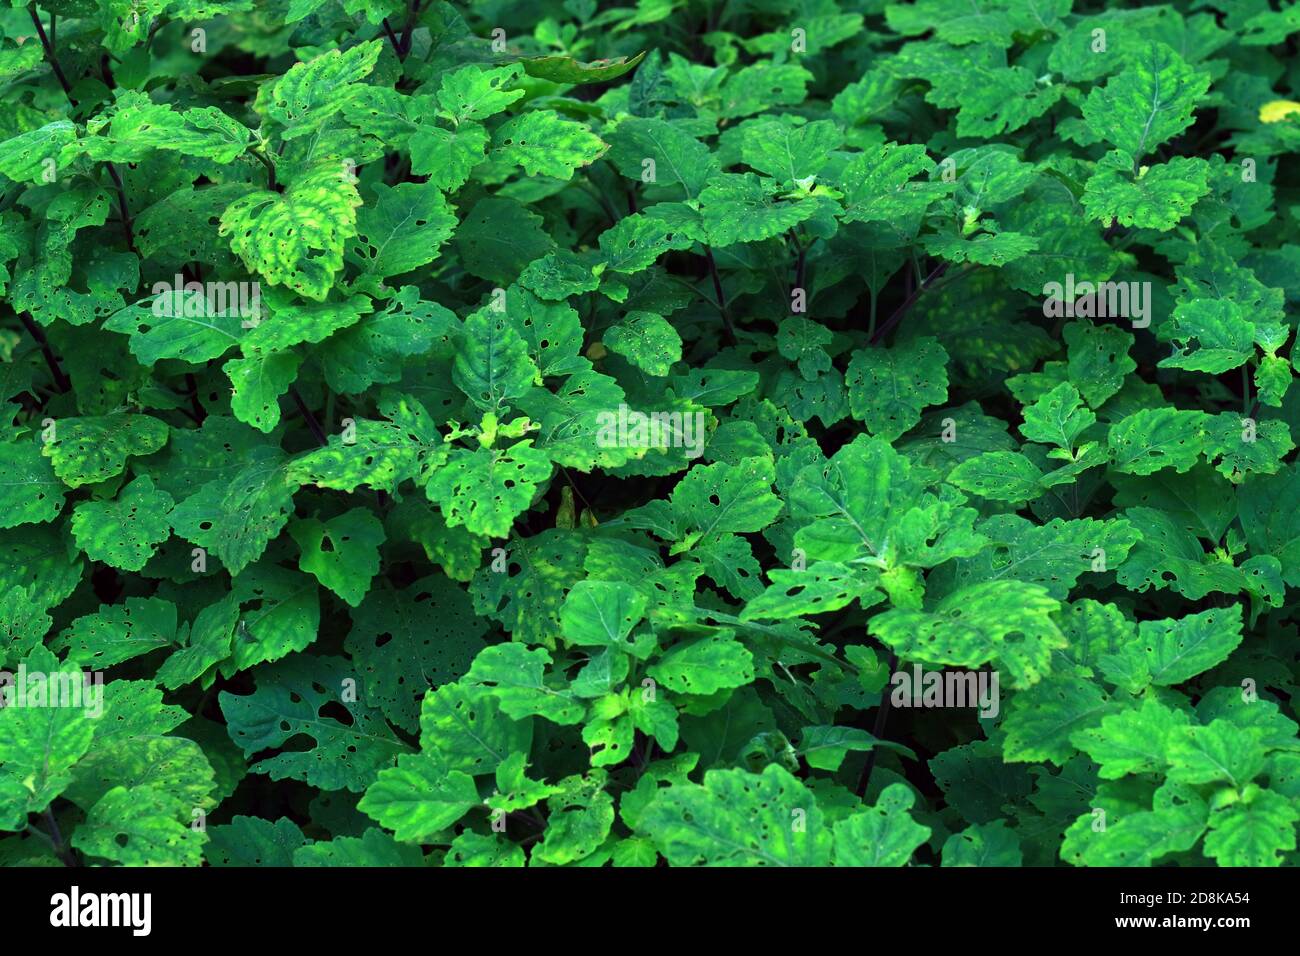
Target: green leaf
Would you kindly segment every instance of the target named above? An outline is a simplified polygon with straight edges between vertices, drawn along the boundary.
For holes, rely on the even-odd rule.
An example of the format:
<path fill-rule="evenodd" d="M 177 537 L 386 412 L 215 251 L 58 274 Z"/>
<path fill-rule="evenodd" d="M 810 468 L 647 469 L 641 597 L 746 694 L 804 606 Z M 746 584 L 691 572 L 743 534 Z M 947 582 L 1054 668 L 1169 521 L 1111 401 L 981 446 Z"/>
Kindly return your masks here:
<path fill-rule="evenodd" d="M 122 91 L 110 111 L 101 114 L 87 123 L 87 131 L 92 134 L 78 142 L 77 147 L 93 160 L 133 163 L 145 160 L 152 149 L 167 149 L 229 165 L 248 148 L 252 135 L 249 129 L 216 107 L 209 106 L 177 111 L 168 106 L 151 103 L 144 93 L 136 91 Z"/>
<path fill-rule="evenodd" d="M 1259 423 L 1229 411 L 1212 417 L 1206 421 L 1205 452 L 1207 460 L 1214 464 L 1217 471 L 1235 484 L 1240 484 L 1248 473 L 1273 474 L 1282 467 L 1282 459 L 1296 446 L 1284 421 L 1268 421 Z"/>
<path fill-rule="evenodd" d="M 1015 34 L 1032 34 L 1039 30 L 1059 30 L 1060 16 L 1069 10 L 1069 5 L 1054 4 L 1040 5 L 1036 4 L 1020 5 L 1011 0 L 994 0 L 976 5 L 963 4 L 954 0 L 921 0 L 914 5 L 888 7 L 885 12 L 886 22 L 893 30 L 906 36 L 922 35 L 933 29 L 938 38 L 955 46 L 973 43 L 990 42 L 1010 47 Z"/>
<path fill-rule="evenodd" d="M 838 770 L 849 752 L 866 752 L 877 746 L 890 746 L 865 731 L 857 728 L 833 725 L 805 727 L 796 752 L 805 759 L 811 768 L 832 771 Z"/>
<path fill-rule="evenodd" d="M 223 867 L 234 866 L 293 866 L 293 852 L 313 841 L 305 837 L 298 825 L 288 818 L 281 818 L 273 822 L 256 817 L 236 815 L 229 824 L 208 827 L 209 845 L 204 856 L 211 866 Z"/>
<path fill-rule="evenodd" d="M 509 867 L 523 867 L 525 862 L 524 850 L 515 844 L 504 840 L 495 834 L 490 837 L 479 834 L 469 830 L 465 830 L 453 840 L 444 859 L 443 866 L 484 867 L 492 866 Z"/>
<path fill-rule="evenodd" d="M 718 162 L 706 145 L 700 142 L 681 125 L 663 119 L 634 116 L 621 120 L 610 135 L 611 148 L 608 157 L 624 176 L 637 181 L 649 176 L 647 181 L 662 187 L 674 186 L 680 188 L 687 199 L 695 199 L 718 171 Z"/>
<path fill-rule="evenodd" d="M 551 110 L 533 110 L 517 116 L 498 127 L 493 135 L 492 154 L 503 162 L 520 166 L 528 176 L 544 175 L 566 180 L 572 177 L 576 169 L 589 165 L 606 152 L 607 145 L 584 124 L 563 118 L 558 112 Z"/>
<path fill-rule="evenodd" d="M 1208 811 L 1205 801 L 1193 789 L 1174 783 L 1168 783 L 1156 790 L 1151 811 L 1139 810 L 1127 814 L 1100 832 L 1084 853 L 1083 862 L 1090 866 L 1150 866 L 1166 854 L 1190 850 L 1205 830 Z M 1091 829 L 1096 819 L 1091 813 L 1079 821 Z"/>
<path fill-rule="evenodd" d="M 639 272 L 649 267 L 662 255 L 671 250 L 689 249 L 693 244 L 693 239 L 662 220 L 639 214 L 633 214 L 620 219 L 616 225 L 602 233 L 599 240 L 606 267 L 616 272 L 629 273 Z"/>
<path fill-rule="evenodd" d="M 372 187 L 377 197 L 373 205 L 367 205 L 357 214 L 356 235 L 346 245 L 346 259 L 358 265 L 365 274 L 384 278 L 405 273 L 431 262 L 439 256 L 439 248 L 452 234 L 457 224 L 455 215 L 439 189 L 432 184 L 401 183 L 391 188 L 381 182 Z"/>
<path fill-rule="evenodd" d="M 1227 608 L 1209 610 L 1175 619 L 1139 623 L 1139 644 L 1143 649 L 1153 683 L 1159 686 L 1169 686 L 1181 683 L 1221 663 L 1242 641 L 1242 614 L 1240 605 L 1233 604 Z"/>
<path fill-rule="evenodd" d="M 131 351 L 143 365 L 153 365 L 161 359 L 179 359 L 198 365 L 223 355 L 241 340 L 243 323 L 249 318 L 242 313 L 236 283 L 219 283 L 212 292 L 221 291 L 221 301 L 212 296 L 179 290 L 162 290 L 115 313 L 104 322 L 104 329 L 130 335 Z"/>
<path fill-rule="evenodd" d="M 1126 63 L 1125 69 L 1102 86 L 1092 88 L 1082 107 L 1084 121 L 1095 136 L 1104 139 L 1138 160 L 1192 124 L 1194 110 L 1209 87 L 1210 76 L 1195 70 L 1175 51 L 1163 43 L 1152 43 Z"/>
<path fill-rule="evenodd" d="M 379 547 L 385 539 L 382 525 L 368 509 L 356 508 L 324 521 L 314 518 L 298 520 L 289 526 L 289 532 L 301 549 L 302 556 L 298 565 L 353 607 L 359 606 L 379 568 Z"/>
<path fill-rule="evenodd" d="M 152 479 L 145 474 L 124 487 L 114 501 L 83 501 L 74 510 L 71 523 L 72 532 L 80 548 L 92 559 L 126 571 L 138 571 L 143 568 L 159 544 L 170 536 L 171 525 L 167 517 L 175 502 L 166 492 L 156 489 Z"/>
<path fill-rule="evenodd" d="M 65 491 L 62 483 L 56 476 L 50 461 L 43 455 L 41 447 L 33 441 L 18 441 L 0 445 L 0 470 L 5 475 L 1 482 L 3 508 L 0 512 L 0 528 L 10 528 L 29 523 L 49 522 L 57 518 L 63 509 Z"/>
<path fill-rule="evenodd" d="M 202 861 L 202 849 L 207 834 L 190 826 L 190 807 L 182 800 L 159 788 L 118 786 L 107 792 L 90 810 L 85 821 L 72 836 L 72 845 L 85 854 L 129 866 L 199 866 Z"/>
<path fill-rule="evenodd" d="M 770 461 L 759 458 L 746 458 L 734 465 L 723 462 L 692 468 L 673 491 L 670 501 L 680 538 L 672 550 L 678 552 L 706 544 L 727 533 L 758 531 L 770 524 L 782 510 L 782 501 L 770 491 L 774 477 Z"/>
<path fill-rule="evenodd" d="M 27 668 L 46 679 L 18 686 L 10 681 L 3 688 L 6 706 L 0 709 L 0 778 L 6 781 L 3 791 L 4 811 L 0 818 L 6 829 L 20 829 L 26 825 L 26 814 L 42 812 L 71 783 L 71 770 L 91 746 L 95 725 L 91 695 L 83 695 L 83 674 L 72 665 L 62 665 L 43 647 L 25 659 Z"/>
<path fill-rule="evenodd" d="M 974 667 L 993 661 L 1009 673 L 1014 687 L 1030 687 L 1049 672 L 1052 651 L 1067 647 L 1067 641 L 1052 617 L 1060 605 L 1043 586 L 1009 580 L 987 582 L 964 588 L 944 598 L 929 611 L 916 611 L 894 608 L 871 617 L 869 631 L 905 659 L 921 660 L 932 664 Z"/>
<path fill-rule="evenodd" d="M 1222 866 L 1278 866 L 1284 863 L 1277 853 L 1296 849 L 1295 823 L 1300 817 L 1300 812 L 1282 795 L 1250 786 L 1244 800 L 1214 811 L 1210 818 L 1209 829 L 1205 839 L 1205 854 Z"/>
<path fill-rule="evenodd" d="M 765 590 L 748 601 L 740 616 L 742 620 L 782 620 L 797 616 L 835 611 L 850 604 L 856 599 L 864 608 L 883 600 L 883 595 L 877 590 L 879 575 L 870 569 L 860 568 L 837 562 L 818 561 L 803 570 L 773 569 L 767 573 L 771 583 Z"/>
<path fill-rule="evenodd" d="M 419 300 L 418 289 L 406 285 L 389 303 L 387 307 L 366 322 L 353 325 L 327 340 L 319 353 L 327 385 L 332 389 L 349 394 L 363 392 L 376 383 L 397 383 L 402 377 L 402 370 L 412 356 L 424 354 L 449 341 L 456 326 L 455 316 L 442 306 Z M 445 375 L 445 363 L 440 356 L 429 355 L 430 364 Z M 432 425 L 420 428 L 423 433 L 433 434 Z"/>
<path fill-rule="evenodd" d="M 435 472 L 425 488 L 429 498 L 439 504 L 449 527 L 463 526 L 471 533 L 503 538 L 509 535 L 514 520 L 528 508 L 539 486 L 550 477 L 552 467 L 547 456 L 533 447 L 531 441 L 521 441 L 505 450 L 479 449 L 472 451 L 458 448 L 453 450 L 445 465 Z"/>
<path fill-rule="evenodd" d="M 221 667 L 227 678 L 237 671 L 265 662 L 277 660 L 306 647 L 316 639 L 320 621 L 318 588 L 311 578 L 265 560 L 249 568 L 234 580 L 235 597 L 242 604 L 256 603 L 242 614 L 233 649 L 232 659 Z"/>
<path fill-rule="evenodd" d="M 344 107 L 359 91 L 361 81 L 371 73 L 383 48 L 383 39 L 374 39 L 344 51 L 332 49 L 308 61 L 295 64 L 271 88 L 265 107 L 267 116 L 285 127 L 281 136 L 290 139 L 308 134 Z"/>
<path fill-rule="evenodd" d="M 261 447 L 247 457 L 248 463 L 229 479 L 219 478 L 204 485 L 194 494 L 177 504 L 170 519 L 177 534 L 215 554 L 232 574 L 237 574 L 261 555 L 271 540 L 279 534 L 292 513 L 293 493 L 299 485 L 288 474 L 285 461 L 278 449 Z"/>
<path fill-rule="evenodd" d="M 1126 376 L 1136 368 L 1136 362 L 1129 357 L 1128 351 L 1133 341 L 1132 335 L 1114 325 L 1099 325 L 1075 321 L 1066 326 L 1063 331 L 1068 348 L 1068 378 L 1091 407 L 1096 408 L 1121 389 Z"/>
<path fill-rule="evenodd" d="M 777 236 L 815 214 L 817 208 L 812 201 L 801 199 L 790 201 L 779 198 L 774 183 L 751 173 L 725 174 L 712 176 L 699 195 L 700 208 L 708 241 L 715 247 L 724 247 L 739 243 L 751 243 Z"/>
<path fill-rule="evenodd" d="M 352 626 L 344 645 L 362 676 L 367 700 L 376 700 L 390 721 L 414 734 L 418 726 L 421 701 L 428 690 L 464 676 L 482 645 L 487 622 L 474 614 L 468 594 L 442 575 L 430 575 L 399 591 L 374 587 L 352 614 Z"/>
<path fill-rule="evenodd" d="M 1098 164 L 1098 172 L 1088 181 L 1083 200 L 1089 219 L 1118 223 L 1124 226 L 1169 231 L 1191 212 L 1195 203 L 1209 192 L 1209 165 L 1200 158 L 1176 157 L 1164 164 L 1138 167 L 1131 154 L 1118 150 L 1107 154 Z"/>
<path fill-rule="evenodd" d="M 832 838 L 811 791 L 777 764 L 769 764 L 760 775 L 739 769 L 706 771 L 702 784 L 678 783 L 662 790 L 641 816 L 638 829 L 646 834 L 672 866 L 824 866 L 830 862 Z M 848 830 L 845 838 L 857 846 L 866 834 Z"/>
<path fill-rule="evenodd" d="M 177 609 L 171 602 L 156 598 L 128 597 L 121 605 L 102 605 L 97 612 L 78 617 L 61 633 L 53 646 L 61 651 L 66 649 L 68 662 L 82 666 L 104 668 L 174 644 L 177 636 Z"/>
<path fill-rule="evenodd" d="M 486 411 L 496 411 L 505 403 L 524 394 L 533 383 L 540 380 L 540 373 L 529 356 L 526 343 L 505 312 L 487 308 L 471 314 L 464 326 L 465 346 L 457 355 L 453 370 L 453 380 L 475 405 Z"/>
<path fill-rule="evenodd" d="M 653 313 L 633 310 L 627 313 L 621 321 L 604 334 L 603 343 L 611 351 L 623 356 L 633 365 L 654 376 L 668 376 L 674 364 L 682 359 L 682 340 L 674 326 L 661 316 Z"/>
<path fill-rule="evenodd" d="M 746 165 L 791 187 L 798 181 L 816 176 L 826 164 L 832 152 L 842 144 L 843 137 L 836 124 L 827 120 L 820 120 L 799 126 L 772 121 L 758 121 L 745 127 L 742 155 Z"/>
<path fill-rule="evenodd" d="M 519 68 L 514 65 L 489 69 L 469 65 L 443 74 L 436 95 L 444 115 L 458 125 L 468 120 L 482 120 L 502 111 L 525 95 L 525 90 L 504 90 L 519 75 Z"/>
<path fill-rule="evenodd" d="M 235 200 L 221 216 L 220 234 L 230 239 L 231 247 L 249 270 L 260 274 L 269 284 L 284 286 L 314 301 L 324 301 L 343 266 L 345 242 L 357 234 L 356 207 L 362 204 L 353 177 L 340 164 L 326 163 L 304 174 L 284 194 L 264 189 Z"/>
<path fill-rule="evenodd" d="M 178 649 L 158 668 L 157 679 L 161 686 L 174 690 L 191 682 L 213 677 L 215 666 L 228 660 L 232 654 L 232 644 L 241 609 L 236 594 L 232 593 L 225 598 L 202 609 L 196 616 L 190 629 L 188 645 Z"/>
<path fill-rule="evenodd" d="M 495 779 L 497 792 L 485 802 L 495 810 L 510 812 L 534 806 L 540 801 L 561 791 L 560 787 L 540 783 L 526 777 L 526 759 L 524 753 L 513 753 L 497 768 Z"/>
<path fill-rule="evenodd" d="M 548 684 L 544 677 L 545 668 L 551 663 L 550 653 L 540 648 L 529 650 L 516 642 L 487 647 L 478 654 L 464 679 L 466 684 L 487 687 L 500 703 L 502 711 L 515 720 L 537 714 L 559 724 L 571 724 L 580 721 L 585 709 L 568 690 Z"/>
<path fill-rule="evenodd" d="M 1129 774 L 1165 772 L 1169 765 L 1171 744 L 1191 722 L 1185 713 L 1166 706 L 1154 697 L 1146 697 L 1138 708 L 1107 716 L 1095 727 L 1080 731 L 1071 736 L 1071 742 L 1099 765 L 1098 775 L 1104 779 L 1117 779 Z"/>
<path fill-rule="evenodd" d="M 1004 451 L 989 451 L 965 460 L 949 473 L 948 480 L 957 487 L 992 500 L 1022 502 L 1037 498 L 1044 490 L 1044 474 L 1023 454 Z"/>
<path fill-rule="evenodd" d="M 311 739 L 312 747 L 306 750 L 285 750 L 250 765 L 250 772 L 268 774 L 272 780 L 295 779 L 326 789 L 365 790 L 382 770 L 395 765 L 398 756 L 409 749 L 394 736 L 379 713 L 355 699 L 355 691 L 348 693 L 344 680 L 352 680 L 352 671 L 342 659 L 297 655 L 259 670 L 257 689 L 250 695 L 237 695 L 223 691 L 217 696 L 232 738 L 248 756 L 282 747 L 300 733 Z M 321 710 L 327 703 L 342 707 L 351 719 L 348 724 Z"/>
<path fill-rule="evenodd" d="M 614 821 L 613 797 L 602 789 L 605 781 L 603 771 L 593 770 L 585 777 L 570 776 L 560 781 L 555 795 L 548 799 L 548 823 L 543 841 L 536 847 L 530 859 L 552 865 L 567 865 L 590 857 L 605 842 Z"/>
<path fill-rule="evenodd" d="M 1048 761 L 1062 765 L 1077 749 L 1069 741 L 1074 732 L 1097 725 L 1113 708 L 1100 687 L 1078 678 L 1065 676 L 1052 676 L 1014 697 L 1009 705 L 1004 724 L 1006 735 L 1004 745 L 1005 760 L 1013 762 Z"/>
<path fill-rule="evenodd" d="M 62 156 L 66 147 L 75 142 L 78 137 L 74 124 L 67 120 L 57 120 L 38 128 L 29 130 L 0 142 L 0 173 L 16 182 L 37 182 L 43 179 L 48 169 L 56 169 L 68 162 Z"/>
<path fill-rule="evenodd" d="M 606 82 L 633 70 L 647 55 L 643 51 L 631 57 L 624 56 L 587 62 L 580 61 L 568 56 L 550 55 L 524 58 L 518 62 L 529 75 L 562 84 L 574 84 Z"/>
<path fill-rule="evenodd" d="M 990 824 L 977 825 L 951 836 L 945 842 L 941 852 L 942 866 L 1010 867 L 1021 866 L 1023 858 L 1019 841 L 1015 833 L 1007 828 L 1005 822 L 1000 820 Z"/>
<path fill-rule="evenodd" d="M 301 357 L 291 351 L 255 355 L 245 358 L 230 360 L 222 367 L 232 383 L 231 408 L 236 418 L 263 432 L 270 433 L 280 423 L 281 414 L 278 400 L 290 389 L 297 377 L 301 364 Z"/>
<path fill-rule="evenodd" d="M 293 850 L 293 863 L 294 867 L 413 867 L 423 865 L 423 853 L 419 847 L 403 845 L 379 828 L 369 828 L 364 831 L 360 837 L 340 836 L 328 842 L 318 841 Z"/>
<path fill-rule="evenodd" d="M 1151 587 L 1158 589 L 1171 589 L 1192 600 L 1198 600 L 1211 592 L 1236 593 L 1247 584 L 1241 571 L 1219 554 L 1207 555 L 1195 533 L 1182 526 L 1170 514 L 1151 508 L 1130 508 L 1125 513 L 1127 518 L 1143 529 L 1142 539 L 1118 570 L 1117 577 L 1120 583 L 1134 591 L 1144 591 Z"/>
<path fill-rule="evenodd" d="M 462 771 L 444 771 L 437 762 L 425 754 L 399 756 L 397 766 L 381 771 L 358 804 L 358 808 L 394 833 L 396 839 L 402 842 L 421 843 L 455 823 L 480 802 L 473 779 Z"/>
<path fill-rule="evenodd" d="M 1074 450 L 1077 438 L 1096 422 L 1096 415 L 1083 405 L 1079 391 L 1071 384 L 1067 382 L 1059 385 L 1023 410 L 1024 421 L 1020 428 L 1021 433 L 1030 441 L 1053 445 L 1068 450 Z"/>
<path fill-rule="evenodd" d="M 50 459 L 55 474 L 67 485 L 73 488 L 102 481 L 120 474 L 125 469 L 127 457 L 149 455 L 161 448 L 168 439 L 169 429 L 165 423 L 151 416 L 128 413 L 65 419 L 55 422 L 54 437 L 43 444 L 42 453 Z"/>
<path fill-rule="evenodd" d="M 864 422 L 870 432 L 892 441 L 919 423 L 923 407 L 947 401 L 947 353 L 934 338 L 923 335 L 889 349 L 870 348 L 854 351 L 845 381 L 853 417 Z"/>
<path fill-rule="evenodd" d="M 804 98 L 806 82 L 813 77 L 807 70 L 798 65 L 757 63 L 740 69 L 726 79 L 721 90 L 721 115 L 728 120 L 757 113 L 766 107 L 800 102 Z"/>
<path fill-rule="evenodd" d="M 1215 720 L 1206 726 L 1186 726 L 1171 734 L 1167 755 L 1169 764 L 1168 779 L 1175 782 L 1191 784 L 1225 783 L 1239 791 L 1264 768 L 1264 748 L 1249 731 L 1239 728 L 1225 720 Z"/>
<path fill-rule="evenodd" d="M 883 866 L 896 867 L 906 865 L 917 848 L 929 838 L 931 829 L 912 820 L 909 811 L 915 801 L 914 793 L 904 784 L 892 783 L 883 788 L 874 807 L 851 815 L 833 824 L 835 866 Z"/>
<path fill-rule="evenodd" d="M 628 637 L 644 615 L 648 599 L 639 591 L 627 583 L 586 580 L 578 583 L 571 589 L 561 612 L 561 621 L 566 639 L 581 646 L 600 646 L 632 650 Z"/>
<path fill-rule="evenodd" d="M 1143 409 L 1125 417 L 1111 426 L 1108 437 L 1114 458 L 1114 466 L 1121 472 L 1139 475 L 1148 475 L 1168 467 L 1183 473 L 1195 465 L 1204 446 L 1207 416 L 1203 412 L 1162 407 L 1151 409 Z"/>
<path fill-rule="evenodd" d="M 1300 512 L 1291 506 L 1300 490 L 1300 470 L 1292 466 L 1273 476 L 1252 478 L 1243 485 L 1239 494 L 1241 522 L 1248 543 L 1254 553 L 1271 554 L 1281 559 L 1284 579 L 1289 586 L 1300 586 L 1300 521 Z"/>
<path fill-rule="evenodd" d="M 1199 300 L 1181 303 L 1175 308 L 1171 322 L 1162 329 L 1162 336 L 1174 342 L 1180 351 L 1158 363 L 1163 367 L 1173 367 L 1218 374 L 1240 366 L 1254 356 L 1254 325 L 1245 318 L 1240 307 L 1229 299 Z"/>
<path fill-rule="evenodd" d="M 461 682 L 452 682 L 430 691 L 424 696 L 419 717 L 421 750 L 432 757 L 448 772 L 460 771 L 475 777 L 493 773 L 513 751 L 528 751 L 532 738 L 532 721 L 514 721 L 503 712 L 496 694 L 485 686 Z"/>
<path fill-rule="evenodd" d="M 664 654 L 657 663 L 648 669 L 650 676 L 670 690 L 681 693 L 707 695 L 723 689 L 744 686 L 754 678 L 753 656 L 745 646 L 730 637 L 730 632 L 722 632 L 677 643 Z"/>

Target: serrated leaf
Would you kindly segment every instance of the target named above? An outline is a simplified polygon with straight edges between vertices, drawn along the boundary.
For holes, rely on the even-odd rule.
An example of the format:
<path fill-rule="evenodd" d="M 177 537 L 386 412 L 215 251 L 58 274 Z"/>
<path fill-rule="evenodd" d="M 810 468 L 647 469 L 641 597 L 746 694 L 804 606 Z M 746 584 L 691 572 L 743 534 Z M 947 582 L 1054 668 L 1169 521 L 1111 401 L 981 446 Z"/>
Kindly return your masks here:
<path fill-rule="evenodd" d="M 325 300 L 343 263 L 345 243 L 356 234 L 356 207 L 362 204 L 353 178 L 343 166 L 330 163 L 318 167 L 294 182 L 284 194 L 264 190 L 236 199 L 221 215 L 220 235 L 229 237 L 232 249 L 250 271 L 258 273 L 271 285 L 282 285 L 314 301 Z"/>
<path fill-rule="evenodd" d="M 71 523 L 72 533 L 79 546 L 92 559 L 126 571 L 138 571 L 144 567 L 158 545 L 170 537 L 171 527 L 168 516 L 174 504 L 172 497 L 164 491 L 155 488 L 153 480 L 145 474 L 124 487 L 114 501 L 83 501 L 74 510 Z"/>
<path fill-rule="evenodd" d="M 929 405 L 941 403 L 947 399 L 948 378 L 946 367 L 948 355 L 936 339 L 924 335 L 888 349 L 869 348 L 856 351 L 850 361 L 845 381 L 853 416 L 864 422 L 870 432 L 893 441 L 919 422 L 922 409 Z"/>
<path fill-rule="evenodd" d="M 170 429 L 163 421 L 147 415 L 123 413 L 103 416 L 71 418 L 56 422 L 54 437 L 42 446 L 42 453 L 50 459 L 55 474 L 67 485 L 74 488 L 108 479 L 123 472 L 128 457 L 149 455 L 162 447 L 167 441 Z"/>
<path fill-rule="evenodd" d="M 314 518 L 298 520 L 289 526 L 289 532 L 302 551 L 299 566 L 353 607 L 359 606 L 370 586 L 371 580 L 379 570 L 379 546 L 386 540 L 382 525 L 367 508 L 355 508 L 324 521 Z"/>
<path fill-rule="evenodd" d="M 743 770 L 707 770 L 703 784 L 677 783 L 662 791 L 640 817 L 638 829 L 647 834 L 670 865 L 789 866 L 825 866 L 831 858 L 832 837 L 808 788 L 778 765 L 770 764 L 760 775 Z M 803 825 L 796 828 L 791 824 L 801 812 Z"/>

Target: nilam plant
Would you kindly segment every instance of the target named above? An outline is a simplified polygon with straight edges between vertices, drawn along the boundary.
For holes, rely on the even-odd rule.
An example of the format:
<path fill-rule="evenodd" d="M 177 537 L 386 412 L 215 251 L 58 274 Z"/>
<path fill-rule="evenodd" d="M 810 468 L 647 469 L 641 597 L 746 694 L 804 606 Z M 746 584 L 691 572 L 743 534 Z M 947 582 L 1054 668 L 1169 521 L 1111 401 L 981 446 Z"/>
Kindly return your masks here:
<path fill-rule="evenodd" d="M 809 866 L 1280 866 L 1299 862 L 1300 486 L 1292 435 L 1300 421 L 1291 357 L 1300 287 L 1300 3 L 1239 0 L 1127 3 L 1080 0 L 640 0 L 634 5 L 548 0 L 11 0 L 0 16 L 0 667 L 0 861 L 10 865 Z M 992 707 L 953 698 L 964 677 L 996 688 Z M 905 691 L 904 675 L 926 673 L 938 693 Z"/>

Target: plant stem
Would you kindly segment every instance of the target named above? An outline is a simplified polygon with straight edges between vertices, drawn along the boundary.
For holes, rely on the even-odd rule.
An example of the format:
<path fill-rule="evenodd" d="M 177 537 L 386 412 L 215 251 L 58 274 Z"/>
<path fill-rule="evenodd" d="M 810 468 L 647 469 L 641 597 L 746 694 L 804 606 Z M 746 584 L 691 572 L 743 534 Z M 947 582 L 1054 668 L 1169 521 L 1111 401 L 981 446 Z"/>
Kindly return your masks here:
<path fill-rule="evenodd" d="M 166 17 L 161 17 L 156 19 L 152 22 L 146 38 L 144 48 L 147 53 L 150 49 L 151 45 L 158 31 L 170 21 Z"/>
<path fill-rule="evenodd" d="M 798 289 L 804 289 L 806 257 L 806 248 L 800 241 L 793 228 L 789 232 L 790 239 L 795 245 L 797 252 L 794 287 Z"/>
<path fill-rule="evenodd" d="M 723 320 L 725 336 L 729 344 L 736 345 L 737 341 L 732 323 L 718 269 L 710 246 L 705 244 L 704 249 L 707 262 L 712 280 L 718 307 Z"/>
<path fill-rule="evenodd" d="M 52 68 L 71 105 L 75 108 L 77 104 L 72 95 L 71 86 L 54 52 L 52 43 L 45 31 L 38 14 L 35 2 L 28 3 L 28 11 L 36 30 L 44 51 L 46 59 Z M 51 22 L 53 30 L 53 17 Z"/>
<path fill-rule="evenodd" d="M 562 465 L 558 465 L 559 468 L 578 498 L 586 508 L 593 518 L 595 517 L 594 509 L 589 501 L 575 482 L 566 468 Z"/>
<path fill-rule="evenodd" d="M 290 393 L 298 409 L 319 445 L 323 447 L 328 444 L 328 439 L 314 415 L 307 406 L 296 386 L 290 385 Z"/>
<path fill-rule="evenodd" d="M 42 328 L 26 313 L 17 313 L 26 329 L 37 343 L 54 378 L 56 386 L 61 393 L 68 393 L 71 389 L 71 381 L 64 372 Z"/>
<path fill-rule="evenodd" d="M 399 39 L 386 17 L 382 19 L 382 26 L 394 49 L 399 61 L 403 61 L 409 53 L 411 48 L 411 40 L 415 24 L 421 4 L 419 0 L 409 0 L 407 16 Z"/>
<path fill-rule="evenodd" d="M 45 31 L 37 11 L 35 2 L 28 4 L 28 11 L 36 29 L 46 58 L 57 78 L 71 106 L 75 109 L 77 105 L 69 82 L 55 53 L 52 41 Z M 130 213 L 123 182 L 114 164 L 106 161 L 105 164 L 117 190 L 119 208 L 128 249 L 133 253 L 137 251 L 134 245 Z M 107 74 L 106 79 L 111 86 L 112 74 Z M 54 21 L 52 16 L 51 24 L 53 30 Z"/>
<path fill-rule="evenodd" d="M 942 277 L 951 264 L 947 261 L 943 261 L 924 279 L 922 283 L 910 292 L 904 301 L 886 321 L 880 325 L 872 335 L 870 340 L 871 344 L 876 344 L 881 340 L 898 324 L 919 298 L 935 281 Z"/>
<path fill-rule="evenodd" d="M 400 40 L 393 30 L 387 18 L 382 18 L 382 27 L 391 43 L 395 53 L 398 57 L 400 62 L 403 57 Z"/>
<path fill-rule="evenodd" d="M 64 843 L 59 827 L 51 809 L 47 807 L 44 812 L 44 817 L 50 829 L 50 836 L 56 854 L 65 866 L 72 867 L 78 866 L 79 862 L 73 850 Z"/>
<path fill-rule="evenodd" d="M 267 188 L 273 191 L 277 191 L 279 187 L 277 182 L 275 165 L 269 159 L 261 150 L 257 148 L 250 149 L 250 154 L 262 164 L 267 169 Z"/>
<path fill-rule="evenodd" d="M 404 25 L 401 40 L 402 51 L 399 55 L 399 59 L 404 59 L 409 53 L 411 48 L 413 31 L 421 4 L 421 0 L 410 0 L 407 18 Z"/>
<path fill-rule="evenodd" d="M 132 221 L 123 181 L 114 164 L 106 161 L 105 165 L 114 183 L 117 194 L 120 214 L 128 250 L 133 253 L 137 252 L 133 239 Z"/>
<path fill-rule="evenodd" d="M 888 681 L 882 691 L 873 726 L 872 735 L 878 740 L 882 740 L 885 729 L 891 702 L 890 685 Z M 870 780 L 875 766 L 878 747 L 873 747 L 869 753 L 860 776 L 856 792 L 860 798 L 865 799 Z M 891 652 L 889 657 L 888 672 L 891 676 L 897 668 L 898 658 L 897 653 Z"/>

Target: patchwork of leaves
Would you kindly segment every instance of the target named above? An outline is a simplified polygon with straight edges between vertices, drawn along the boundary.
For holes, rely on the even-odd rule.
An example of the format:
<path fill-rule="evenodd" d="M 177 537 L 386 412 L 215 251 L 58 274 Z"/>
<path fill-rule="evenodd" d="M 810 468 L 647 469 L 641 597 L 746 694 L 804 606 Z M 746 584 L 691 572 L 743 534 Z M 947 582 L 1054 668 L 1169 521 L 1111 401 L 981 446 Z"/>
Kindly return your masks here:
<path fill-rule="evenodd" d="M 1300 391 L 1292 387 L 1300 240 L 1294 6 L 927 0 L 911 3 L 440 3 L 132 4 L 53 1 L 0 10 L 0 650 L 4 672 L 43 676 L 36 698 L 0 708 L 0 860 L 23 864 L 275 866 L 1288 866 L 1300 863 L 1300 681 L 1295 592 L 1300 585 Z M 87 671 L 104 678 L 101 697 L 51 707 L 52 695 L 83 695 Z"/>

